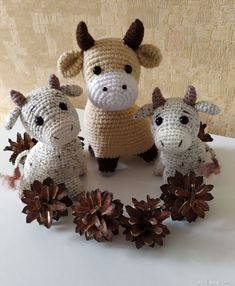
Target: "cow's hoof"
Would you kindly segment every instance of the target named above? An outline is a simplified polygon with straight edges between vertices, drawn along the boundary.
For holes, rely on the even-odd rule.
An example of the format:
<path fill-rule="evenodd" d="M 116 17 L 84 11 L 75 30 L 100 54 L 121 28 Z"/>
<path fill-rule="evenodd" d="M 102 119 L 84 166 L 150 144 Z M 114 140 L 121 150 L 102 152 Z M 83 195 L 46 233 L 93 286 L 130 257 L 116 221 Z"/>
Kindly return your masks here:
<path fill-rule="evenodd" d="M 140 154 L 137 155 L 144 160 L 146 162 L 151 164 L 154 163 L 155 159 L 156 160 L 158 153 L 158 151 L 155 145 L 155 143 L 150 149 L 145 152 L 144 152 Z"/>
<path fill-rule="evenodd" d="M 118 162 L 119 158 L 96 158 L 97 160 L 99 171 L 102 173 L 114 173 L 116 169 Z"/>

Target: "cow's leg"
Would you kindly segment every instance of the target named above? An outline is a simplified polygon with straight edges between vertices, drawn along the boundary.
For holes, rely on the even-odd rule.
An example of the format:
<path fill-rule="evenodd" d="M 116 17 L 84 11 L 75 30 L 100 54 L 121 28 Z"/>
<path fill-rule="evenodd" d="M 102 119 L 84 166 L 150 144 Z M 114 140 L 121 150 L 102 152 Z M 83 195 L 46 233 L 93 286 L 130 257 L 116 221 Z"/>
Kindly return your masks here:
<path fill-rule="evenodd" d="M 150 163 L 150 162 L 154 162 L 157 156 L 158 152 L 157 147 L 156 149 L 155 143 L 150 149 L 140 154 L 137 155 L 142 158 L 144 161 Z"/>
<path fill-rule="evenodd" d="M 76 200 L 80 193 L 84 192 L 84 186 L 81 181 L 79 177 L 73 176 L 75 177 L 68 178 L 64 180 L 64 183 L 66 187 L 68 194 L 68 195 L 72 200 Z"/>
<path fill-rule="evenodd" d="M 174 177 L 176 172 L 176 168 L 172 167 L 168 167 L 170 168 L 165 168 L 163 174 L 163 178 L 165 183 L 169 182 L 168 181 L 168 179 L 167 181 L 168 177 Z"/>
<path fill-rule="evenodd" d="M 156 159 L 156 161 L 154 167 L 154 174 L 157 176 L 162 176 L 164 171 L 165 166 L 164 165 L 160 156 L 157 161 Z"/>
<path fill-rule="evenodd" d="M 112 175 L 114 173 L 118 163 L 119 158 L 96 158 L 97 160 L 99 170 L 103 175 L 108 176 Z"/>
<path fill-rule="evenodd" d="M 30 184 L 23 178 L 25 177 L 21 177 L 19 184 L 17 188 L 18 194 L 20 198 L 21 199 L 23 195 L 23 191 L 25 190 L 29 190 L 30 188 Z"/>

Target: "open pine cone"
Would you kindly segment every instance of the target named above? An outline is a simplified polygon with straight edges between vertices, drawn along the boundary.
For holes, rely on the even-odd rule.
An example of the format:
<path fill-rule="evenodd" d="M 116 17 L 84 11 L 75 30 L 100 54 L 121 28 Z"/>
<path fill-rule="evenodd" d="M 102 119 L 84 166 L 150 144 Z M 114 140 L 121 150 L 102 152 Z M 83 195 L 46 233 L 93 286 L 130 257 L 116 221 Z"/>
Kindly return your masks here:
<path fill-rule="evenodd" d="M 135 242 L 137 250 L 138 249 L 145 245 L 152 247 L 156 244 L 163 245 L 163 239 L 166 235 L 170 233 L 167 227 L 163 223 L 164 220 L 170 216 L 170 212 L 166 210 L 163 210 L 163 206 L 161 201 L 159 198 L 155 199 L 151 199 L 148 195 L 147 198 L 147 202 L 143 201 L 138 202 L 134 197 L 132 200 L 134 206 L 126 206 L 126 210 L 129 216 L 129 217 L 122 216 L 122 225 L 125 229 L 124 232 L 127 241 Z"/>
<path fill-rule="evenodd" d="M 66 193 L 66 189 L 64 184 L 55 184 L 51 178 L 47 178 L 42 183 L 36 180 L 33 183 L 30 190 L 24 190 L 23 195 L 21 199 L 26 205 L 22 211 L 23 213 L 27 214 L 26 218 L 26 222 L 29 223 L 37 219 L 38 223 L 42 224 L 48 228 L 50 228 L 52 224 L 53 219 L 59 220 L 60 216 L 67 216 L 68 212 L 67 208 L 72 205 L 72 201 L 68 197 Z"/>
<path fill-rule="evenodd" d="M 209 211 L 209 206 L 207 202 L 213 199 L 213 195 L 209 192 L 213 189 L 213 185 L 209 185 L 203 184 L 203 177 L 201 176 L 196 177 L 195 173 L 191 172 L 187 175 L 183 175 L 176 171 L 176 176 L 168 178 L 168 184 L 161 185 L 162 194 L 160 198 L 164 201 L 166 209 L 171 210 L 171 216 L 173 220 L 180 220 L 185 218 L 189 222 L 194 222 L 198 217 L 205 218 L 205 211 Z"/>
<path fill-rule="evenodd" d="M 17 133 L 17 138 L 16 142 L 15 142 L 10 139 L 8 139 L 8 141 L 10 144 L 10 146 L 6 146 L 4 149 L 4 151 L 11 151 L 13 152 L 9 160 L 10 163 L 11 161 L 14 166 L 16 158 L 22 151 L 29 150 L 37 143 L 37 140 L 33 138 L 31 138 L 29 134 L 26 131 L 23 135 L 23 138 L 22 135 L 19 133 Z M 24 164 L 26 157 L 26 156 L 22 158 L 20 163 Z"/>
<path fill-rule="evenodd" d="M 112 241 L 113 235 L 117 235 L 119 231 L 119 219 L 123 212 L 123 204 L 118 200 L 113 200 L 113 194 L 107 191 L 102 192 L 98 189 L 89 192 L 84 193 L 79 196 L 78 201 L 74 204 L 73 208 L 75 217 L 74 222 L 76 225 L 76 231 L 81 235 L 85 234 L 86 239 L 89 240 L 93 238 L 98 242 L 105 241 Z"/>
<path fill-rule="evenodd" d="M 204 142 L 212 142 L 213 140 L 213 139 L 210 135 L 209 133 L 205 133 L 205 130 L 207 126 L 207 124 L 202 124 L 202 122 L 200 122 L 200 129 L 198 135 L 199 139 Z"/>

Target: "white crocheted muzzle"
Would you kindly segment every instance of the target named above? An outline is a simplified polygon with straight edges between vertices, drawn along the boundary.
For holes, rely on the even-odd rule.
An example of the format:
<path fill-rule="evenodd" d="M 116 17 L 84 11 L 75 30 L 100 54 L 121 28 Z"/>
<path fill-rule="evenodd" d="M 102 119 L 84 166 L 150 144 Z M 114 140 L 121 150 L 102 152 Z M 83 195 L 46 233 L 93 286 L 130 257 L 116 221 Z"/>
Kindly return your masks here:
<path fill-rule="evenodd" d="M 181 99 L 171 98 L 162 106 L 158 107 L 154 112 L 152 123 L 152 131 L 157 148 L 162 151 L 169 152 L 180 153 L 185 151 L 191 146 L 193 141 L 197 138 L 197 135 L 199 131 L 200 122 L 197 111 L 191 106 L 187 104 Z"/>
<path fill-rule="evenodd" d="M 48 143 L 55 145 L 62 146 L 70 142 L 77 137 L 78 134 L 80 130 L 80 127 L 78 123 L 78 118 L 74 117 L 70 117 L 66 118 L 66 116 L 60 116 L 62 115 L 58 116 L 58 120 L 57 121 L 55 117 L 55 124 L 47 129 L 45 133 L 45 137 L 47 138 Z"/>
<path fill-rule="evenodd" d="M 154 137 L 155 143 L 158 149 L 162 151 L 172 152 L 176 153 L 180 153 L 185 151 L 191 146 L 192 142 L 192 137 L 190 133 L 183 129 L 177 128 L 177 126 L 174 130 L 171 126 L 170 128 L 163 128 L 158 131 L 154 133 Z"/>
<path fill-rule="evenodd" d="M 123 72 L 119 72 L 109 72 L 99 76 L 90 82 L 88 82 L 88 96 L 91 102 L 96 106 L 105 110 L 109 111 L 113 111 L 124 110 L 132 106 L 135 102 L 137 98 L 138 94 L 138 87 L 137 82 L 132 75 L 127 74 Z"/>

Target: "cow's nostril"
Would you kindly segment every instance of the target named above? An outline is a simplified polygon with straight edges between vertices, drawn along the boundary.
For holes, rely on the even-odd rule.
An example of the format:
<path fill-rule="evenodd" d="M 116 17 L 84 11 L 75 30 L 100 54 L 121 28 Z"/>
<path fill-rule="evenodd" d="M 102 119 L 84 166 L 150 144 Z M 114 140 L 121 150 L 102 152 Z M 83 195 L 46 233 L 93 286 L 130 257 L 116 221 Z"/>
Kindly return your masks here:
<path fill-rule="evenodd" d="M 122 89 L 126 90 L 127 88 L 128 87 L 124 84 L 123 86 L 122 84 Z"/>
<path fill-rule="evenodd" d="M 107 87 L 103 87 L 103 91 L 107 91 L 108 90 Z"/>

